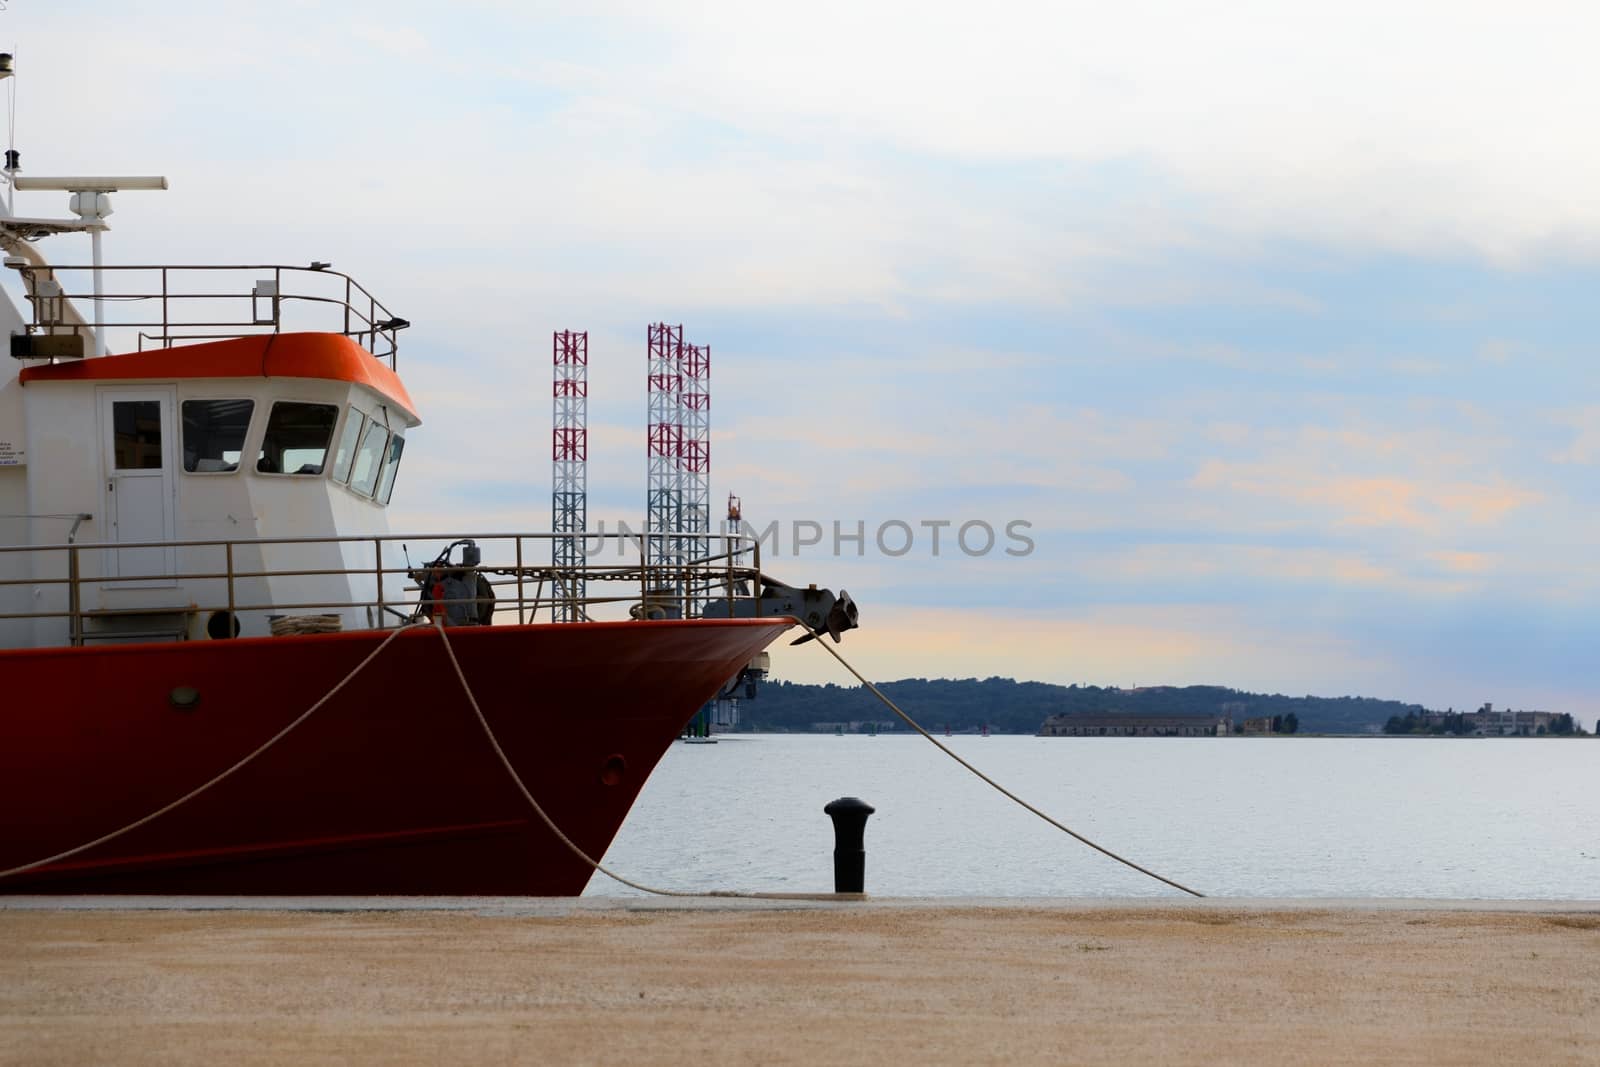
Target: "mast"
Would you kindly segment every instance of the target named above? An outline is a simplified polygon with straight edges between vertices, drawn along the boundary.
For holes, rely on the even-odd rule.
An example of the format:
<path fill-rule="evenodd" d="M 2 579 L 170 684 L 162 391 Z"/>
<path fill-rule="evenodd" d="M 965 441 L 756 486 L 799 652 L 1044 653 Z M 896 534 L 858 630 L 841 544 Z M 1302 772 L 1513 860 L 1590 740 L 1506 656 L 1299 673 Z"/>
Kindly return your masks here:
<path fill-rule="evenodd" d="M 643 563 L 646 570 L 647 594 L 669 595 L 681 612 L 681 564 L 684 558 L 679 538 L 669 536 L 681 530 L 679 480 L 683 435 L 681 402 L 683 327 L 660 323 L 647 326 L 647 493 Z"/>
<path fill-rule="evenodd" d="M 680 526 L 683 533 L 699 535 L 681 540 L 680 558 L 702 560 L 711 554 L 709 511 L 710 487 L 710 346 L 684 344 L 680 360 L 680 422 L 682 434 L 680 453 Z M 700 616 L 707 589 L 696 588 L 688 591 L 686 614 L 691 617 Z"/>
<path fill-rule="evenodd" d="M 585 619 L 586 582 L 582 570 L 585 564 L 583 540 L 587 524 L 586 489 L 587 434 L 586 421 L 587 393 L 587 332 L 560 331 L 553 334 L 553 454 L 552 499 L 552 562 L 556 572 L 553 594 L 553 617 L 555 622 L 576 622 Z"/>

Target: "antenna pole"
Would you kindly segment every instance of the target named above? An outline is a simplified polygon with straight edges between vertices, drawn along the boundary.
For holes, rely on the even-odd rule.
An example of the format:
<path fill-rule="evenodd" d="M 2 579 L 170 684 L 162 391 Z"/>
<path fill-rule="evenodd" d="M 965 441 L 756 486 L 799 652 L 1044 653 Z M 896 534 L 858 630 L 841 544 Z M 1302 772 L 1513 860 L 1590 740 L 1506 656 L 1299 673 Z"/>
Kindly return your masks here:
<path fill-rule="evenodd" d="M 165 190 L 168 186 L 165 176 L 114 176 L 24 177 L 11 173 L 11 185 L 14 190 L 52 190 L 70 192 L 69 208 L 80 219 L 91 236 L 94 310 L 93 323 L 96 356 L 104 356 L 106 352 L 103 307 L 102 231 L 108 228 L 106 218 L 113 213 L 109 193 L 121 190 Z M 13 172 L 15 160 L 8 154 L 7 172 Z M 5 65 L 0 61 L 0 72 Z"/>
<path fill-rule="evenodd" d="M 106 356 L 106 344 L 103 317 L 102 226 L 91 229 L 92 254 L 94 355 L 98 357 Z"/>

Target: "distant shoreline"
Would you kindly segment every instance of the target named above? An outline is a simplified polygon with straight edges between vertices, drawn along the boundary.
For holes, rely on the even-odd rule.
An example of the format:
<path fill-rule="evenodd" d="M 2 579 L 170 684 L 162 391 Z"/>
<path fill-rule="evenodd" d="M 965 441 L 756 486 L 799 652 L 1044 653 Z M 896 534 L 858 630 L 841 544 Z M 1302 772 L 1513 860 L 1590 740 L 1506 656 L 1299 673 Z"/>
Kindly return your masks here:
<path fill-rule="evenodd" d="M 878 688 L 932 734 L 963 733 L 1037 734 L 1051 717 L 1093 717 L 1097 726 L 1121 717 L 1157 720 L 1175 728 L 1196 726 L 1195 720 L 1241 724 L 1292 720 L 1298 729 L 1281 732 L 1335 736 L 1365 736 L 1382 733 L 1391 723 L 1443 728 L 1452 733 L 1533 732 L 1558 721 L 1577 730 L 1589 722 L 1561 712 L 1495 710 L 1487 703 L 1475 711 L 1435 710 L 1419 704 L 1357 696 L 1328 697 L 1254 693 L 1217 685 L 1118 687 L 1058 684 L 993 677 L 984 679 L 913 678 L 877 683 Z M 865 732 L 873 727 L 886 732 L 896 716 L 871 692 L 860 685 L 810 684 L 772 680 L 760 684 L 756 697 L 738 702 L 741 732 Z"/>

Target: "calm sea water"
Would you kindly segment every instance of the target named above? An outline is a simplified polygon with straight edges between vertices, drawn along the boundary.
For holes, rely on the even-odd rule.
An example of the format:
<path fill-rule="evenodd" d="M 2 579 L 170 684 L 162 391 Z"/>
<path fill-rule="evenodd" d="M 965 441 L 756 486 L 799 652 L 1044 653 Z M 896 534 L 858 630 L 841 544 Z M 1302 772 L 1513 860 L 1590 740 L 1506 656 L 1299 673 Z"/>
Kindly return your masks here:
<path fill-rule="evenodd" d="M 1600 740 L 1496 739 L 1217 739 L 958 737 L 940 739 L 1024 798 L 1111 850 L 1212 896 L 1600 899 Z M 840 795 L 860 796 L 878 809 L 867 825 L 867 891 L 884 896 L 1168 896 L 1176 892 L 1091 851 L 1005 799 L 918 736 L 743 736 L 708 745 L 676 744 L 657 768 L 605 859 L 608 866 L 635 880 L 667 888 L 831 892 L 832 828 L 822 806 Z M 587 895 L 630 895 L 634 892 L 597 874 Z"/>

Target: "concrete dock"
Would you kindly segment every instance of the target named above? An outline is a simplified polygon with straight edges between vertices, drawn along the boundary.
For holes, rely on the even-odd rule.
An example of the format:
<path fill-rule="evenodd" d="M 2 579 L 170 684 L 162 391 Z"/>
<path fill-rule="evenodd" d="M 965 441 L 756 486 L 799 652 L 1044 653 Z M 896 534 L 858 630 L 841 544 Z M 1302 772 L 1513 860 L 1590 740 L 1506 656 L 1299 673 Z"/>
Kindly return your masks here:
<path fill-rule="evenodd" d="M 1600 1064 L 1600 903 L 1240 901 L 878 900 L 838 903 L 594 899 L 306 900 L 15 898 L 0 901 L 0 1063 L 423 1063 L 658 1064 L 1187 1063 Z"/>

